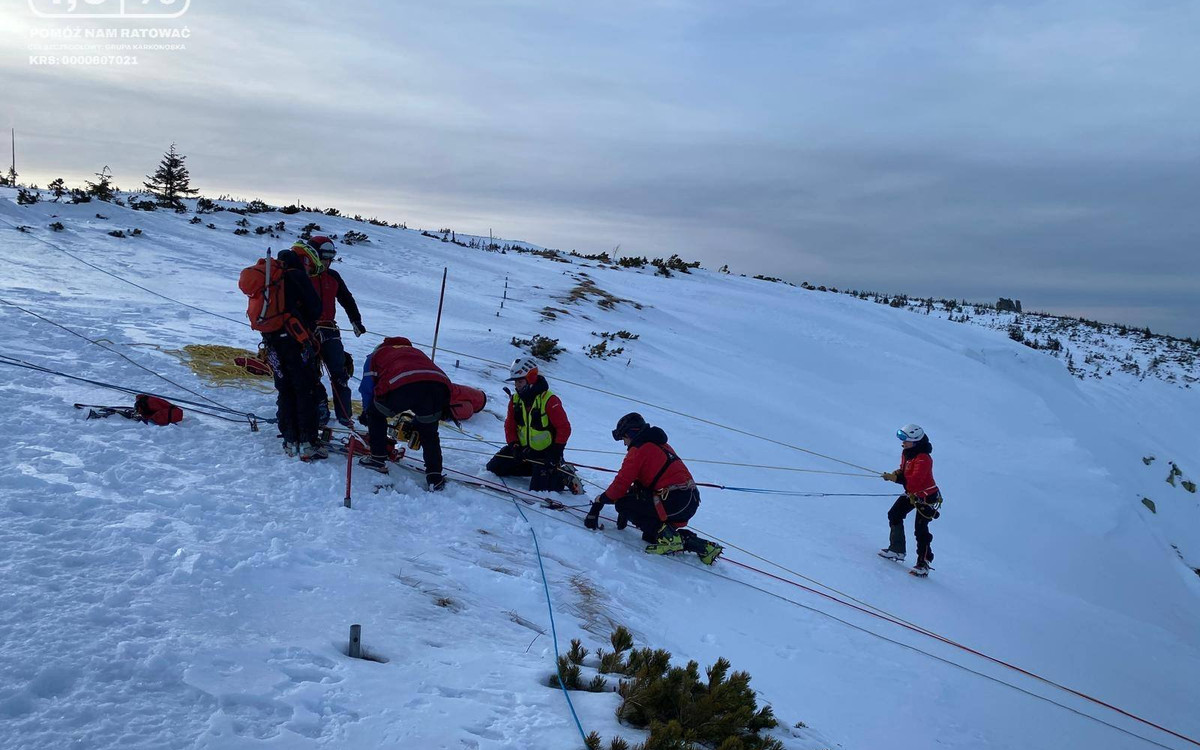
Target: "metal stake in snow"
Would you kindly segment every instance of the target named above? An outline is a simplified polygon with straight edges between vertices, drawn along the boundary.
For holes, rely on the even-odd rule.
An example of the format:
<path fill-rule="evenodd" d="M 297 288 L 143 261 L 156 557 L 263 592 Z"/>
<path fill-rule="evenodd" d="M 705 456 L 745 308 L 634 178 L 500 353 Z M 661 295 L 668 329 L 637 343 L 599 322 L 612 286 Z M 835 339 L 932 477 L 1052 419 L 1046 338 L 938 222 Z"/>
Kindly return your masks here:
<path fill-rule="evenodd" d="M 436 356 L 436 352 L 441 320 L 448 269 L 444 268 L 437 318 L 435 328 L 435 332 L 430 359 L 435 362 Z"/>
<path fill-rule="evenodd" d="M 352 508 L 351 491 L 352 470 L 355 451 L 358 444 L 358 440 L 352 436 L 348 444 L 347 457 L 346 482 L 346 492 L 344 498 L 344 508 Z"/>
<path fill-rule="evenodd" d="M 348 656 L 352 658 L 361 658 L 361 624 L 351 624 L 348 648 Z"/>

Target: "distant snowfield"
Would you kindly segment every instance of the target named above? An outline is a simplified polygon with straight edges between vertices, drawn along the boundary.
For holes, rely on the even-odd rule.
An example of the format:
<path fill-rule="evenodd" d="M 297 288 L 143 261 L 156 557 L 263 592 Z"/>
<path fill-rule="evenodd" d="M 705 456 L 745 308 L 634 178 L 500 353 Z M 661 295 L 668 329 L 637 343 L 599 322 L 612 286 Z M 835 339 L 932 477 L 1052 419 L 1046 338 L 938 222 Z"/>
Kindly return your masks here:
<path fill-rule="evenodd" d="M 283 238 L 232 235 L 238 216 L 136 212 L 110 204 L 16 206 L 14 190 L 0 190 L 0 226 L 6 254 L 0 297 L 99 340 L 178 382 L 240 409 L 273 415 L 272 395 L 204 385 L 164 350 L 202 342 L 254 347 L 250 329 L 153 296 L 76 262 L 46 241 L 157 292 L 235 319 L 245 317 L 236 274 L 270 246 L 281 250 L 309 220 L 328 233 L 367 232 L 371 242 L 343 248 L 339 267 L 373 332 L 431 342 L 442 268 L 450 271 L 438 359 L 456 381 L 484 388 L 501 414 L 503 368 L 461 354 L 507 363 L 519 352 L 508 340 L 542 332 L 567 349 L 545 372 L 576 426 L 570 448 L 615 451 L 607 432 L 623 412 L 641 410 L 685 457 L 862 474 L 845 465 L 560 381 L 577 381 L 884 472 L 899 461 L 895 427 L 914 420 L 929 432 L 945 505 L 933 528 L 937 570 L 925 581 L 874 555 L 886 542 L 888 497 L 789 497 L 706 490 L 694 527 L 728 542 L 727 561 L 707 570 L 691 556 L 668 560 L 644 555 L 635 530 L 588 532 L 575 514 L 531 514 L 528 526 L 512 502 L 459 485 L 432 496 L 401 472 L 390 487 L 356 469 L 354 509 L 342 508 L 345 461 L 306 465 L 284 458 L 273 432 L 199 417 L 162 429 L 115 419 L 85 422 L 72 403 L 125 403 L 123 394 L 0 365 L 0 412 L 10 444 L 0 461 L 0 742 L 5 748 L 570 748 L 582 746 L 563 694 L 545 685 L 555 666 L 544 592 L 530 529 L 540 541 L 561 649 L 577 636 L 594 651 L 616 622 L 631 628 L 638 645 L 669 649 L 678 663 L 729 658 L 782 720 L 778 736 L 788 748 L 1153 748 L 1087 715 L 1174 749 L 1194 745 L 947 645 L 732 563 L 736 560 L 806 584 L 798 573 L 906 620 L 1194 738 L 1200 734 L 1200 496 L 1162 481 L 1172 460 L 1190 481 L 1200 476 L 1200 392 L 1126 376 L 1080 382 L 1057 361 L 991 331 L 824 293 L 702 271 L 667 279 L 643 272 L 466 249 L 406 231 L 311 214 L 247 216 L 251 227 L 286 221 Z M 6 342 L 1 353 L 89 378 L 192 398 L 98 347 L 1 303 Z M 696 463 L 690 465 L 700 482 L 825 493 L 889 493 L 895 486 L 870 478 Z M 616 694 L 573 692 L 583 729 L 637 741 L 645 735 L 615 722 Z M 447 439 L 448 466 L 482 476 L 488 445 Z M 583 355 L 599 331 L 637 333 L 622 356 L 600 362 Z M 584 274 L 601 289 L 644 306 L 565 300 Z M 351 660 L 343 654 L 351 623 L 362 623 L 366 650 L 387 663 Z M 491 441 L 503 441 L 500 421 L 484 412 L 464 426 Z M 346 341 L 359 363 L 380 339 L 370 335 Z M 615 467 L 619 455 L 569 453 L 579 463 Z M 585 468 L 581 474 L 602 487 L 610 475 Z M 119 240 L 106 232 L 136 227 L 144 234 Z M 545 306 L 569 311 L 544 322 Z"/>

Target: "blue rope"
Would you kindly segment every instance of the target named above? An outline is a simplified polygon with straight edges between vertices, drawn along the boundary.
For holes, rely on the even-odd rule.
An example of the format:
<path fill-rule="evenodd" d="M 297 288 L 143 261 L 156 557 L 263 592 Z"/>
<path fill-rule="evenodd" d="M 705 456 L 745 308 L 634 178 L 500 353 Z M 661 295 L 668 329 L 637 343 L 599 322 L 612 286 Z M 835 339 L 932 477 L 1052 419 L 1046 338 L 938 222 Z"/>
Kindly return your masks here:
<path fill-rule="evenodd" d="M 568 691 L 565 686 L 564 676 L 559 666 L 561 659 L 559 651 L 556 628 L 548 581 L 537 537 L 534 528 L 514 495 L 510 492 L 510 499 L 529 528 L 534 544 L 543 583 L 551 628 L 555 657 L 555 665 L 559 683 L 581 737 L 586 746 L 587 738 Z M 500 477 L 500 482 L 507 488 L 507 484 L 504 479 Z"/>

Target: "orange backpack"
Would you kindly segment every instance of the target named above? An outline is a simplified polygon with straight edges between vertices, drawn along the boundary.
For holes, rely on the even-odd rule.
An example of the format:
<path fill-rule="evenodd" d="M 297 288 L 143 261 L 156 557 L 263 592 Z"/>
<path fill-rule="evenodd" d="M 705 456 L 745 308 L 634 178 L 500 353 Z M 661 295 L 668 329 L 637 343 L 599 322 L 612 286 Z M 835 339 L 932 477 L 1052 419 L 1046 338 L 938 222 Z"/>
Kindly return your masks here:
<path fill-rule="evenodd" d="M 258 260 L 256 264 L 242 270 L 239 279 L 239 288 L 248 298 L 247 316 L 252 329 L 263 332 L 274 332 L 282 329 L 286 321 L 285 299 L 283 277 L 284 269 L 282 264 L 270 257 L 269 252 L 267 257 Z"/>

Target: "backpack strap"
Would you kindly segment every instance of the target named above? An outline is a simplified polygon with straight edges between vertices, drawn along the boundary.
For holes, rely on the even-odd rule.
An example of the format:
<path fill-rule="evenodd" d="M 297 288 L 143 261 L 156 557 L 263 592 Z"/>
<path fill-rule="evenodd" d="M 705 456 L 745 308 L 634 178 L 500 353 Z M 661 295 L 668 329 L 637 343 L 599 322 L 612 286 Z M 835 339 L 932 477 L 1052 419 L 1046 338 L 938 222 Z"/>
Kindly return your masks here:
<path fill-rule="evenodd" d="M 666 461 L 651 481 L 648 491 L 654 492 L 654 489 L 667 470 L 675 461 L 679 460 L 678 456 L 661 445 L 656 444 L 666 457 Z"/>

